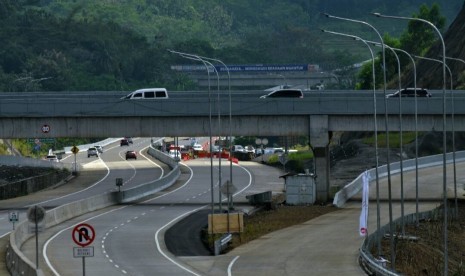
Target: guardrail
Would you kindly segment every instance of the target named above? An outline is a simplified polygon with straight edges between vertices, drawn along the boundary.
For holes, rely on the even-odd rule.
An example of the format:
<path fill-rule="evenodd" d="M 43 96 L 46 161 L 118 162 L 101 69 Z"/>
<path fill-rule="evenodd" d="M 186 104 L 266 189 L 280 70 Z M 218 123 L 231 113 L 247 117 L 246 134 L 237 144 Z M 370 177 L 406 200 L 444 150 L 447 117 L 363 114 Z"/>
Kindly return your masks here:
<path fill-rule="evenodd" d="M 360 250 L 360 258 L 361 262 L 365 268 L 369 270 L 370 275 L 383 275 L 388 276 L 401 275 L 384 267 L 384 260 L 379 260 L 374 257 L 371 253 L 371 249 L 375 247 L 378 240 L 380 238 L 390 231 L 390 227 L 388 223 L 367 237 L 364 241 Z M 393 221 L 394 228 L 398 230 L 401 226 L 402 220 L 406 224 L 411 224 L 415 223 L 417 218 L 415 213 L 414 213 L 404 216 L 403 220 L 399 218 Z M 418 219 L 423 220 L 435 218 L 438 218 L 442 216 L 439 212 L 440 207 L 433 210 L 418 213 Z M 448 211 L 452 213 L 451 209 Z"/>
<path fill-rule="evenodd" d="M 344 186 L 341 190 L 336 193 L 334 197 L 333 204 L 338 207 L 342 207 L 346 202 L 350 198 L 360 192 L 363 186 L 362 179 L 363 173 L 362 173 L 350 183 Z M 434 155 L 418 158 L 418 168 L 434 167 L 435 166 L 442 165 L 443 161 L 443 154 Z M 410 171 L 415 169 L 415 159 L 403 160 L 403 171 Z M 396 162 L 390 164 L 391 174 L 395 174 L 400 173 L 400 162 Z M 386 177 L 387 175 L 387 165 L 382 165 L 378 169 L 379 178 Z M 465 161 L 465 151 L 455 152 L 456 158 L 456 162 L 460 162 Z M 371 180 L 376 178 L 376 173 L 375 168 L 373 168 L 367 171 Z M 447 153 L 446 158 L 446 163 L 453 163 L 453 153 Z"/>
<path fill-rule="evenodd" d="M 144 184 L 125 190 L 118 192 L 117 197 L 118 199 L 118 203 L 126 203 L 132 201 L 137 200 L 160 191 L 174 184 L 180 175 L 180 170 L 178 164 L 175 160 L 164 153 L 151 147 L 148 149 L 148 153 L 157 159 L 171 167 L 172 169 L 166 176 L 162 178 L 149 183 Z"/>
<path fill-rule="evenodd" d="M 376 242 L 379 238 L 389 231 L 389 223 L 374 232 L 365 239 L 360 250 L 360 259 L 364 266 L 370 270 L 371 275 L 385 275 L 389 276 L 400 275 L 385 268 L 382 261 L 378 260 L 370 253 Z M 348 199 L 360 192 L 363 186 L 362 180 L 363 172 L 354 180 L 338 192 L 336 194 L 332 203 L 338 207 L 342 207 Z M 418 167 L 421 168 L 438 166 L 443 164 L 443 154 L 436 155 L 418 158 Z M 418 214 L 420 220 L 427 219 L 440 216 L 437 209 L 430 211 L 422 212 Z M 415 170 L 415 159 L 410 159 L 403 161 L 403 167 L 404 171 Z M 416 214 L 414 213 L 404 216 L 403 220 L 405 224 L 416 222 Z M 400 162 L 391 163 L 391 174 L 400 173 Z M 465 161 L 465 151 L 455 152 L 456 158 L 456 162 L 460 162 Z M 378 168 L 379 178 L 387 176 L 387 166 L 385 165 Z M 375 168 L 368 170 L 369 178 L 373 180 L 376 176 Z M 446 163 L 453 163 L 453 153 L 448 153 L 446 156 Z M 402 217 L 393 221 L 396 228 L 400 226 Z"/>
<path fill-rule="evenodd" d="M 85 199 L 69 203 L 47 211 L 45 217 L 45 228 L 49 228 L 62 222 L 81 215 L 90 212 L 120 203 L 121 203 L 121 192 L 113 192 L 99 195 Z M 18 275 L 25 276 L 40 276 L 44 275 L 42 269 L 36 269 L 36 265 L 23 254 L 20 249 L 23 243 L 35 234 L 29 233 L 29 221 L 23 221 L 17 225 L 14 231 L 11 232 L 8 246 L 6 254 L 6 264 L 9 272 L 14 276 Z M 140 192 L 144 192 L 144 196 L 154 193 L 174 183 L 180 172 L 177 162 L 165 154 L 150 147 L 148 153 L 157 158 L 161 161 L 168 164 L 173 170 L 166 176 L 153 182 L 136 187 L 127 191 L 131 196 L 126 197 L 126 202 L 132 199 L 138 199 L 131 193 Z"/>
<path fill-rule="evenodd" d="M 215 240 L 214 245 L 214 252 L 215 256 L 217 256 L 228 247 L 229 242 L 232 240 L 232 234 L 228 233 L 229 234 L 223 234 L 220 239 Z"/>

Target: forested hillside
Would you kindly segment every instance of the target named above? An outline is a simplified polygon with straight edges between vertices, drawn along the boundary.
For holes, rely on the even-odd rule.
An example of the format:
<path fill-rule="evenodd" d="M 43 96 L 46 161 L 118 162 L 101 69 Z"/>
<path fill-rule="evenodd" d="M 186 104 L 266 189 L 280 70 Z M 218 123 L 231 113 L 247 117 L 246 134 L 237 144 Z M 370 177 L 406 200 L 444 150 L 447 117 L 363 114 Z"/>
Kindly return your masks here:
<path fill-rule="evenodd" d="M 401 34 L 406 25 L 401 22 L 389 22 L 374 19 L 369 13 L 374 11 L 388 14 L 408 16 L 417 11 L 422 2 L 430 5 L 434 1 L 390 0 L 312 0 L 139 0 L 0 0 L 0 42 L 0 91 L 25 91 L 108 90 L 130 90 L 135 88 L 151 86 L 163 86 L 175 90 L 196 88 L 189 79 L 170 70 L 171 65 L 187 62 L 171 54 L 166 50 L 173 49 L 218 58 L 229 64 L 276 63 L 307 63 L 318 64 L 327 71 L 365 60 L 367 52 L 350 42 L 322 35 L 320 31 L 322 27 L 371 35 L 369 30 L 320 17 L 321 12 L 373 22 L 383 32 L 396 36 Z M 446 20 L 445 26 L 451 23 L 463 4 L 463 0 L 437 1 Z"/>

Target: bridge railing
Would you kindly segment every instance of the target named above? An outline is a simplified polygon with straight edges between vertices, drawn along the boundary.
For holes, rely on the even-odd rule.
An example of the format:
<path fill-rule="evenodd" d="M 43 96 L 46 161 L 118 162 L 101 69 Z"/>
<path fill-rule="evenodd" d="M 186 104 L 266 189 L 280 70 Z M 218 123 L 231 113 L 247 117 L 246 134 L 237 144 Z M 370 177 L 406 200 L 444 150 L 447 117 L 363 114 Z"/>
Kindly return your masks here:
<path fill-rule="evenodd" d="M 364 241 L 360 249 L 360 257 L 362 265 L 374 275 L 385 275 L 390 276 L 398 274 L 385 268 L 384 260 L 376 259 L 371 253 L 371 249 L 375 247 L 375 242 L 382 236 L 389 232 L 390 225 L 388 223 L 368 236 Z M 347 185 L 334 196 L 333 204 L 339 207 L 342 207 L 348 199 L 357 194 L 361 191 L 363 186 L 362 180 L 363 172 L 353 181 Z M 438 166 L 443 164 L 443 154 L 435 155 L 418 158 L 418 167 L 421 168 Z M 401 225 L 402 221 L 406 224 L 413 223 L 416 221 L 416 214 L 415 213 L 404 216 L 403 220 L 399 218 L 393 221 L 393 223 L 397 229 Z M 428 219 L 440 216 L 437 209 L 429 211 L 421 212 L 418 215 L 420 220 Z M 415 169 L 415 159 L 412 159 L 403 161 L 403 165 L 404 171 L 410 171 Z M 400 162 L 391 163 L 391 173 L 393 174 L 400 173 Z M 456 162 L 461 162 L 465 161 L 465 151 L 456 152 Z M 378 168 L 379 177 L 387 177 L 387 170 L 385 165 Z M 446 163 L 453 163 L 453 154 L 449 152 L 446 156 Z M 368 173 L 371 179 L 375 179 L 375 168 L 368 170 Z"/>
<path fill-rule="evenodd" d="M 336 193 L 334 197 L 333 204 L 338 207 L 342 207 L 350 198 L 357 194 L 361 191 L 363 186 L 362 179 L 363 173 L 362 173 L 350 183 L 344 186 L 341 190 Z M 418 158 L 418 165 L 419 169 L 428 167 L 432 167 L 442 165 L 443 161 L 443 157 L 442 153 L 437 155 L 427 156 Z M 403 160 L 403 168 L 404 172 L 407 171 L 415 170 L 415 159 Z M 390 164 L 391 174 L 395 174 L 400 173 L 400 162 L 396 162 Z M 378 168 L 379 179 L 388 176 L 387 170 L 387 166 L 383 165 Z M 465 161 L 465 151 L 455 152 L 456 158 L 456 162 L 460 162 Z M 376 179 L 376 173 L 375 168 L 371 168 L 368 172 L 370 180 Z M 453 153 L 447 153 L 446 158 L 446 163 L 453 163 Z"/>

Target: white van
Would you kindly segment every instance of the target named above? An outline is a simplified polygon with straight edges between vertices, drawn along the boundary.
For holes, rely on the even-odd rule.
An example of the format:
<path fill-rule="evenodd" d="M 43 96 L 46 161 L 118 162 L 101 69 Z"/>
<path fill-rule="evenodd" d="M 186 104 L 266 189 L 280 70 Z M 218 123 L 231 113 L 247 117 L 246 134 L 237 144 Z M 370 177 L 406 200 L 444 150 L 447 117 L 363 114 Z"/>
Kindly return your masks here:
<path fill-rule="evenodd" d="M 155 99 L 167 99 L 168 97 L 168 93 L 166 89 L 164 88 L 148 88 L 144 89 L 140 89 L 133 92 L 132 92 L 126 96 L 121 98 L 122 99 L 136 99 L 134 100 L 141 99 L 148 99 L 146 100 Z"/>

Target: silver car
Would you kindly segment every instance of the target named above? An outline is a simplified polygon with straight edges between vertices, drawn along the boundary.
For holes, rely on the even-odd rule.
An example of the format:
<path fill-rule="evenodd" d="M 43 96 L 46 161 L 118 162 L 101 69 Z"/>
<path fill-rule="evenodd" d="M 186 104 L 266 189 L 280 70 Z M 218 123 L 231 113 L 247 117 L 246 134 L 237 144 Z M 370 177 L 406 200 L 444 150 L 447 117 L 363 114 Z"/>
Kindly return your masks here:
<path fill-rule="evenodd" d="M 97 145 L 93 146 L 97 149 L 98 153 L 103 153 L 103 146 Z"/>
<path fill-rule="evenodd" d="M 87 151 L 88 158 L 90 158 L 92 156 L 99 157 L 99 154 L 97 148 L 93 147 L 90 147 Z"/>

